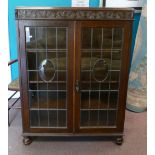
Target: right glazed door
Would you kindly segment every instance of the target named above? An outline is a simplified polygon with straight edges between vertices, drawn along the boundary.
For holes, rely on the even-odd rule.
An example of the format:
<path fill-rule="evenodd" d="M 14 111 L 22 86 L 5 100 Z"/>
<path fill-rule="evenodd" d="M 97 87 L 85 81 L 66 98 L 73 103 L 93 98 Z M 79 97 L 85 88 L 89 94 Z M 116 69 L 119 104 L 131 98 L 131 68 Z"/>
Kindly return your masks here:
<path fill-rule="evenodd" d="M 78 110 L 76 110 L 75 114 L 76 122 L 75 120 L 76 128 L 76 132 L 112 132 L 120 130 L 119 124 L 123 121 L 123 108 L 124 104 L 121 97 L 123 90 L 123 84 L 121 84 L 122 76 L 126 71 L 123 74 L 122 67 L 123 63 L 123 58 L 125 51 L 125 36 L 127 39 L 127 35 L 125 35 L 127 28 L 120 22 L 114 24 L 111 22 L 103 22 L 95 21 L 93 22 L 79 22 L 77 28 L 78 40 L 76 50 L 76 61 L 81 63 L 76 63 L 75 89 L 76 93 L 76 103 L 75 105 Z M 128 58 L 126 61 L 128 62 Z"/>

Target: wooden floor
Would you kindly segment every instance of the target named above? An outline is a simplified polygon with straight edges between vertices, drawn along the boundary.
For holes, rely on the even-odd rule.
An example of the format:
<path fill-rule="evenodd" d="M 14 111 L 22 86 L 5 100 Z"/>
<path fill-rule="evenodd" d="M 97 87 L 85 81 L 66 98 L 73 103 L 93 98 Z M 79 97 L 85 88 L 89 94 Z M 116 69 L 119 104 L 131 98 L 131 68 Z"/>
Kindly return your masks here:
<path fill-rule="evenodd" d="M 48 137 L 44 138 L 45 137 L 39 138 L 35 138 L 32 144 L 28 146 L 23 145 L 22 140 L 22 130 L 21 126 L 22 124 L 21 119 L 21 115 L 20 110 L 12 110 L 10 113 L 10 120 L 14 119 L 13 120 L 8 130 L 8 134 L 9 138 L 8 143 L 8 151 L 9 155 L 147 155 L 146 150 L 147 152 L 146 145 L 146 138 L 147 140 L 146 133 L 146 127 L 147 123 L 146 122 L 147 112 L 141 113 L 135 113 L 127 111 L 126 112 L 125 133 L 124 142 L 122 146 L 120 146 L 116 145 L 113 141 L 107 141 L 99 139 L 86 139 L 82 138 L 74 139 L 67 138 L 63 139 L 59 138 L 60 139 Z"/>

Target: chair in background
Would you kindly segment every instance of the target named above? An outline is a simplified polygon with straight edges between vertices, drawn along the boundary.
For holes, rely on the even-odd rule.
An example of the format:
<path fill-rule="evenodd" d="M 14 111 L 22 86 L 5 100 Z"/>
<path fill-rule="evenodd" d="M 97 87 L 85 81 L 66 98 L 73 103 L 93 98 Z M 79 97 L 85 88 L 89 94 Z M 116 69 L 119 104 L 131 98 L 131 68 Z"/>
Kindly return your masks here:
<path fill-rule="evenodd" d="M 19 78 L 17 78 L 17 79 L 10 82 L 8 86 L 8 91 L 12 91 L 13 92 L 9 98 L 8 99 L 8 125 L 9 127 L 11 123 L 10 122 L 9 115 L 9 111 L 12 109 L 21 109 L 21 107 L 17 106 L 14 105 L 19 101 L 20 97 L 20 95 L 18 98 L 14 98 L 18 91 L 19 92 L 20 91 L 19 84 Z M 19 59 L 14 59 L 16 60 L 12 60 L 8 63 L 8 67 L 9 66 L 19 61 L 17 60 Z M 12 100 L 12 104 L 11 105 L 9 104 Z"/>

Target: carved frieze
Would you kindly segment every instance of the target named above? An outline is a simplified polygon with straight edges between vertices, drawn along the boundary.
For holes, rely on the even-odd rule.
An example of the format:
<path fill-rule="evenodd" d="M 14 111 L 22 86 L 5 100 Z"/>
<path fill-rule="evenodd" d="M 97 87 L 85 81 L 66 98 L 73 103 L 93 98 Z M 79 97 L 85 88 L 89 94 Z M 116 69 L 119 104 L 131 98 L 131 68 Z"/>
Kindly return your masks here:
<path fill-rule="evenodd" d="M 59 19 L 76 20 L 81 20 L 79 19 L 85 20 L 89 19 L 98 20 L 108 20 L 106 19 L 115 20 L 128 20 L 133 19 L 133 11 L 129 10 L 128 11 L 122 10 L 85 10 L 66 10 L 60 9 L 62 10 L 50 9 L 16 9 L 16 19 Z"/>

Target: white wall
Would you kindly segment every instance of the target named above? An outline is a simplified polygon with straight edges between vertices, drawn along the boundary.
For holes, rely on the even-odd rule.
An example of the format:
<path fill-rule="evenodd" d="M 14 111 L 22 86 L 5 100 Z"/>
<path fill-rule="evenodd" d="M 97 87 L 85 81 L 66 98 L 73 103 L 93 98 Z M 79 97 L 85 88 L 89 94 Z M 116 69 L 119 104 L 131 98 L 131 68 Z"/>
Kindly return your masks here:
<path fill-rule="evenodd" d="M 0 11 L 1 9 L 0 17 L 1 21 L 0 28 L 0 52 L 4 53 L 0 56 L 4 55 L 6 57 L 3 57 L 3 60 L 7 58 L 7 63 L 10 59 L 9 43 L 8 25 L 8 5 L 7 0 L 0 0 Z M 9 68 L 9 66 L 7 70 L 8 72 L 7 71 L 8 77 L 8 82 L 12 81 L 11 80 L 11 74 Z M 7 78 L 6 76 L 5 78 Z"/>
<path fill-rule="evenodd" d="M 9 39 L 8 22 L 8 5 L 7 0 L 0 0 L 0 11 L 1 9 L 0 17 L 1 21 L 0 26 L 0 54 L 1 52 L 0 57 L 0 77 L 3 79 L 0 79 L 0 85 L 2 89 L 0 93 L 1 95 L 5 90 L 4 91 L 5 87 L 5 86 L 2 86 L 6 84 L 6 88 L 7 88 L 9 82 L 10 84 L 11 80 L 11 71 L 10 67 L 7 66 L 9 60 L 10 62 L 10 58 L 9 43 Z M 9 91 L 7 96 L 9 97 L 13 92 L 11 92 Z M 20 95 L 18 94 L 14 97 L 18 97 Z"/>
<path fill-rule="evenodd" d="M 8 29 L 8 1 L 6 0 L 0 0 L 0 129 L 2 134 L 1 135 L 1 139 L 4 139 L 0 141 L 1 150 L 1 154 L 8 154 L 8 127 L 7 129 L 8 123 L 8 117 L 7 113 L 8 105 L 8 98 L 7 100 L 8 93 L 7 88 L 8 78 L 7 71 L 8 67 L 7 64 L 7 60 L 9 52 Z"/>
<path fill-rule="evenodd" d="M 144 0 L 106 0 L 106 7 L 141 7 L 142 5 L 142 1 Z"/>

